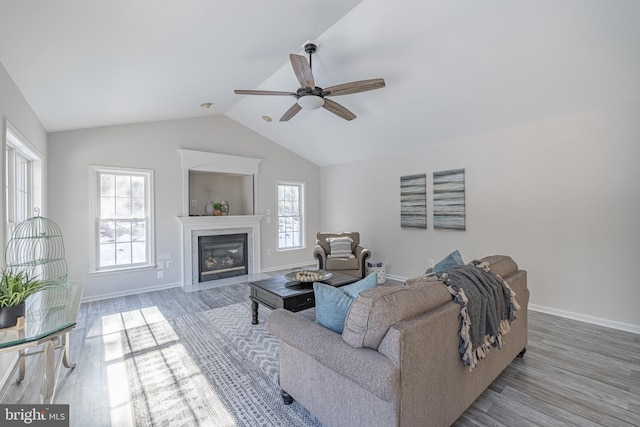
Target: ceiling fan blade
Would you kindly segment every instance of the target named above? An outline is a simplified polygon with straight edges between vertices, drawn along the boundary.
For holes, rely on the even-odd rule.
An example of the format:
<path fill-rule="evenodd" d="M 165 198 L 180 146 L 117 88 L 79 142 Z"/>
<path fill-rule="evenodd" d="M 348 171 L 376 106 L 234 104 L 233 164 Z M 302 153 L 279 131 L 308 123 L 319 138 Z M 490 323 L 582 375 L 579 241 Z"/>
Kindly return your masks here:
<path fill-rule="evenodd" d="M 335 96 L 344 95 L 368 91 L 377 89 L 385 87 L 385 83 L 384 79 L 380 78 L 372 79 L 351 82 L 333 86 L 326 88 L 322 91 L 327 94 L 324 96 Z"/>
<path fill-rule="evenodd" d="M 324 108 L 333 113 L 348 121 L 355 119 L 356 115 L 341 105 L 329 99 L 324 98 L 324 102 L 323 107 Z"/>
<path fill-rule="evenodd" d="M 290 96 L 296 96 L 296 93 L 283 91 L 276 91 L 254 90 L 234 90 L 235 95 L 236 94 L 245 95 L 267 95 Z"/>
<path fill-rule="evenodd" d="M 298 103 L 294 103 L 290 109 L 288 109 L 280 119 L 281 122 L 290 120 L 293 117 L 302 109 Z"/>
<path fill-rule="evenodd" d="M 315 90 L 315 84 L 311 68 L 307 59 L 303 56 L 294 54 L 290 54 L 290 60 L 295 74 L 298 80 L 302 87 L 308 87 Z"/>

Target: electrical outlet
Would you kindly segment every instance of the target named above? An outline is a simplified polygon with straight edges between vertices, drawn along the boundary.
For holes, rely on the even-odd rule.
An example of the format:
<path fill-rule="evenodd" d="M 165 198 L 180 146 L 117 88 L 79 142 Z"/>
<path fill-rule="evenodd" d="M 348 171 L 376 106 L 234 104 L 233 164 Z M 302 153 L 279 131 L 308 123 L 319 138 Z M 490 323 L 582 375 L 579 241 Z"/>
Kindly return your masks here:
<path fill-rule="evenodd" d="M 163 277 L 163 271 L 158 271 L 157 273 L 157 277 L 158 279 L 162 279 Z"/>
<path fill-rule="evenodd" d="M 429 268 L 433 268 L 435 265 L 435 264 L 434 260 L 429 260 Z"/>
<path fill-rule="evenodd" d="M 164 265 L 162 261 L 159 261 L 157 264 L 157 268 L 160 270 L 162 270 L 164 267 Z"/>
<path fill-rule="evenodd" d="M 271 255 L 272 251 L 271 249 L 267 249 L 267 255 Z"/>
<path fill-rule="evenodd" d="M 166 269 L 170 269 L 172 265 L 172 261 L 168 260 L 169 261 L 165 261 Z"/>
<path fill-rule="evenodd" d="M 196 207 L 197 205 L 197 200 L 193 199 L 195 200 L 191 200 L 191 205 L 192 207 Z"/>

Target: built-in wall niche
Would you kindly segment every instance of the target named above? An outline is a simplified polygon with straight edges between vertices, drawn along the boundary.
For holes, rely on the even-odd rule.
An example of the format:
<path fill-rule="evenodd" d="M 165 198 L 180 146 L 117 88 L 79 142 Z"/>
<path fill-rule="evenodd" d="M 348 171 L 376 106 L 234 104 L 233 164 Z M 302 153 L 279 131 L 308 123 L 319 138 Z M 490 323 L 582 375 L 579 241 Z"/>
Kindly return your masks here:
<path fill-rule="evenodd" d="M 254 215 L 257 208 L 257 183 L 260 159 L 236 156 L 186 149 L 178 149 L 182 159 L 183 177 L 183 216 L 206 216 L 205 207 L 209 201 L 216 202 L 227 201 L 229 206 L 228 216 L 241 216 Z"/>
<path fill-rule="evenodd" d="M 188 174 L 189 180 L 189 216 L 195 216 L 206 215 L 205 210 L 205 206 L 210 202 L 228 201 L 229 209 L 228 215 L 254 215 L 254 202 L 253 198 L 254 192 L 254 179 L 253 175 L 248 175 L 208 172 L 190 170 Z"/>

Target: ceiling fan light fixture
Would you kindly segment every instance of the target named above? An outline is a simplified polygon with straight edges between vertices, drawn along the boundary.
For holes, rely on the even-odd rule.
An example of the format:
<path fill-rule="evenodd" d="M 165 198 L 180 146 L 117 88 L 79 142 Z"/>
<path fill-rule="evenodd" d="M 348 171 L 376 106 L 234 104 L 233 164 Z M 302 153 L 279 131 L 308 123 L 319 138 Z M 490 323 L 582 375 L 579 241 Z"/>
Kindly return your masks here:
<path fill-rule="evenodd" d="M 324 105 L 325 101 L 322 97 L 315 95 L 306 95 L 298 98 L 297 102 L 299 106 L 306 110 L 315 110 L 320 108 Z"/>

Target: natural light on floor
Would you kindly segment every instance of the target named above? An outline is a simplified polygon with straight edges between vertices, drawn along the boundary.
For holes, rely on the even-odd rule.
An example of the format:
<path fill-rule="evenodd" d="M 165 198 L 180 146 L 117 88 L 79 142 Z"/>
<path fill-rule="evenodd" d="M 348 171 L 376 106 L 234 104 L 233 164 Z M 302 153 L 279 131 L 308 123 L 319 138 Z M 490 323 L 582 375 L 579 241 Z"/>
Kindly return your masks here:
<path fill-rule="evenodd" d="M 182 344 L 180 344 L 178 335 L 156 306 L 102 316 L 101 326 L 108 390 L 111 425 L 124 426 L 136 426 L 136 417 L 143 417 L 154 425 L 167 425 L 177 410 L 193 420 L 193 424 L 206 424 L 215 420 L 216 425 L 232 426 L 236 424 L 234 419 Z M 203 408 L 202 401 L 208 401 L 212 407 Z M 138 406 L 143 409 L 134 412 Z M 209 398 L 201 400 L 205 395 Z"/>

